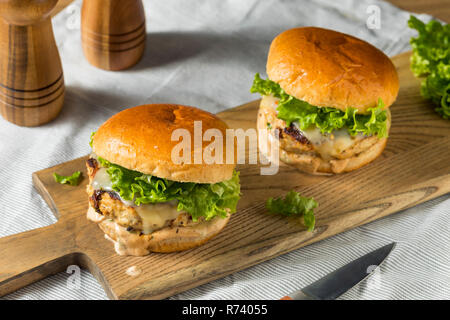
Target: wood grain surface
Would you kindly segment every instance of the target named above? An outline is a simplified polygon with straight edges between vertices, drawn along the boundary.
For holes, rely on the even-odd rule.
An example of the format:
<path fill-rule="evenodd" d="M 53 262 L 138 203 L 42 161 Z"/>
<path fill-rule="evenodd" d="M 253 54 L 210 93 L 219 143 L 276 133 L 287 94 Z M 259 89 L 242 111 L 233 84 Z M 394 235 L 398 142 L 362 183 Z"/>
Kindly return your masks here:
<path fill-rule="evenodd" d="M 51 16 L 52 14 L 52 17 L 56 15 L 64 9 L 74 1 L 72 0 L 58 0 L 57 4 L 56 5 L 52 11 Z"/>
<path fill-rule="evenodd" d="M 0 113 L 6 120 L 21 126 L 37 126 L 53 120 L 59 113 L 63 105 L 64 97 L 64 81 L 60 58 L 54 37 L 50 18 L 50 14 L 57 2 L 56 0 L 14 0 L 0 2 Z"/>
<path fill-rule="evenodd" d="M 81 25 L 82 45 L 85 57 L 91 64 L 99 68 L 109 70 L 122 70 L 131 67 L 139 61 L 143 54 L 145 46 L 146 38 L 145 15 L 142 0 L 84 0 L 81 12 Z"/>
<path fill-rule="evenodd" d="M 429 14 L 448 23 L 450 22 L 450 1 L 446 0 L 387 0 L 387 1 L 404 10 L 416 13 L 424 13 Z"/>
<path fill-rule="evenodd" d="M 201 247 L 184 252 L 165 254 L 154 254 L 144 257 L 125 257 L 116 255 L 111 243 L 105 239 L 100 229 L 85 218 L 88 202 L 85 187 L 87 180 L 84 161 L 85 157 L 34 173 L 33 180 L 36 189 L 43 197 L 59 220 L 53 225 L 0 239 L 0 295 L 6 294 L 46 276 L 64 270 L 71 264 L 76 264 L 88 269 L 102 284 L 111 299 L 153 299 L 164 298 L 259 263 L 290 251 L 410 207 L 450 192 L 450 124 L 433 112 L 431 104 L 420 97 L 419 82 L 409 70 L 409 52 L 392 58 L 399 72 L 401 88 L 398 99 L 392 107 L 392 127 L 387 147 L 383 154 L 372 163 L 354 172 L 333 176 L 314 176 L 301 173 L 287 166 L 282 166 L 278 174 L 273 176 L 261 176 L 257 165 L 242 165 L 237 168 L 241 172 L 242 198 L 238 206 L 238 211 L 219 235 Z M 292 188 L 307 196 L 313 196 L 320 204 L 316 211 L 317 225 L 314 232 L 307 232 L 298 220 L 267 214 L 264 209 L 266 197 L 283 195 Z M 232 128 L 254 128 L 259 101 L 255 101 L 219 114 Z M 57 184 L 52 177 L 53 172 L 68 175 L 77 170 L 84 171 L 84 179 L 78 187 Z M 143 271 L 136 277 L 129 276 L 125 271 L 135 265 Z"/>
<path fill-rule="evenodd" d="M 426 13 L 449 23 L 450 21 L 450 1 L 446 0 L 385 0 L 404 10 L 416 13 Z M 55 15 L 65 8 L 69 4 L 74 0 L 59 0 L 57 5 L 54 10 L 52 14 Z M 150 0 L 144 0 L 145 2 Z"/>

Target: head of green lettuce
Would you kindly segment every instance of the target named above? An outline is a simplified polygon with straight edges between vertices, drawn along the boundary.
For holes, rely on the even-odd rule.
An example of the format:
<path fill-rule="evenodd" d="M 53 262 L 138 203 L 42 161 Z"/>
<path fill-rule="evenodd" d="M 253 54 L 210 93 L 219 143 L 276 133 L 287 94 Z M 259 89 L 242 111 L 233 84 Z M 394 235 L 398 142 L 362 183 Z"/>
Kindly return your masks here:
<path fill-rule="evenodd" d="M 388 136 L 391 121 L 388 107 L 395 101 L 399 88 L 398 76 L 393 64 L 385 54 L 367 42 L 345 34 L 331 30 L 313 27 L 302 27 L 284 31 L 273 40 L 268 54 L 267 67 L 268 78 L 264 79 L 256 73 L 250 92 L 261 94 L 263 98 L 258 116 L 257 129 L 268 129 L 270 134 L 280 139 L 280 160 L 310 173 L 339 173 L 353 170 L 371 161 L 381 153 L 385 145 L 385 140 Z"/>

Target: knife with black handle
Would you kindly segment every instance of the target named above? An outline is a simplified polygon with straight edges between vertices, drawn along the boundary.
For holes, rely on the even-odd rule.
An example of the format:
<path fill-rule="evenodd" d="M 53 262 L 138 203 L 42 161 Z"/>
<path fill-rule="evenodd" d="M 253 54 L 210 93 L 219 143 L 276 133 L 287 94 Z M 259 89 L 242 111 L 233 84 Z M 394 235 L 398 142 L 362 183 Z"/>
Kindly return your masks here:
<path fill-rule="evenodd" d="M 371 275 L 376 269 L 384 261 L 395 246 L 395 243 L 391 243 L 367 254 L 355 260 L 340 268 L 302 289 L 294 292 L 280 299 L 283 300 L 332 300 L 337 298 L 350 289 Z"/>

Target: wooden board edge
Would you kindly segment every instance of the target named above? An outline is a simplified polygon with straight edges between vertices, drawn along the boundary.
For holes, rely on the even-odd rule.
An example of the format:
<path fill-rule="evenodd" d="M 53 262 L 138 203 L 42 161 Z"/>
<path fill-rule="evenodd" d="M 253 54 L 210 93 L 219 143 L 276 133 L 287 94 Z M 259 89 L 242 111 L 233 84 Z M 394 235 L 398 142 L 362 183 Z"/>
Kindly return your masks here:
<path fill-rule="evenodd" d="M 56 205 L 48 190 L 45 187 L 42 180 L 40 178 L 40 174 L 43 170 L 35 172 L 32 173 L 32 183 L 34 187 L 38 193 L 43 199 L 49 207 L 56 219 L 59 220 L 60 218 L 60 214 Z"/>
<path fill-rule="evenodd" d="M 163 299 L 213 281 L 272 259 L 301 248 L 355 228 L 394 214 L 400 214 L 405 210 L 425 201 L 428 201 L 450 192 L 450 185 L 448 182 L 446 187 L 438 188 L 439 192 L 435 192 L 429 193 L 425 191 L 423 194 L 427 194 L 423 201 L 417 201 L 411 202 L 404 206 L 399 210 L 392 211 L 388 210 L 382 211 L 390 206 L 381 205 L 373 205 L 372 209 L 350 211 L 346 213 L 346 216 L 351 217 L 356 214 L 362 214 L 362 220 L 347 230 L 341 230 L 335 227 L 337 221 L 346 217 L 333 218 L 328 220 L 326 225 L 319 226 L 314 232 L 314 234 L 308 235 L 308 231 L 297 232 L 265 240 L 261 242 L 254 242 L 245 246 L 234 249 L 226 254 L 219 257 L 220 263 L 215 261 L 215 259 L 210 259 L 206 262 L 199 263 L 196 267 L 196 275 L 202 275 L 195 278 L 195 282 L 189 280 L 193 277 L 191 270 L 182 270 L 170 276 L 177 282 L 167 287 L 167 291 L 160 291 L 152 292 L 145 288 L 145 285 L 152 286 L 152 281 L 124 293 L 117 298 L 122 300 L 135 299 Z M 252 259 L 249 262 L 242 265 L 236 270 L 233 263 L 227 264 L 223 261 L 235 261 L 236 255 L 239 260 L 252 255 Z M 218 272 L 211 269 L 210 265 L 217 265 L 221 264 L 221 271 Z M 404 197 L 414 194 L 415 190 L 408 193 L 404 193 Z M 374 211 L 369 213 L 369 216 L 364 215 L 365 211 Z M 186 279 L 186 282 L 180 282 L 180 279 Z M 450 174 L 446 178 L 450 181 Z"/>
<path fill-rule="evenodd" d="M 258 242 L 253 242 L 244 246 L 234 249 L 206 261 L 199 262 L 195 268 L 195 281 L 192 281 L 192 269 L 181 269 L 170 275 L 173 280 L 167 287 L 165 291 L 151 291 L 151 287 L 158 287 L 155 280 L 142 284 L 137 288 L 131 289 L 120 295 L 118 299 L 162 299 L 220 278 L 232 273 L 239 271 L 294 250 L 377 220 L 387 216 L 401 212 L 416 205 L 436 198 L 450 192 L 450 169 L 447 174 L 435 177 L 426 181 L 407 186 L 381 198 L 362 204 L 357 209 L 348 211 L 338 215 L 318 220 L 318 226 L 312 234 L 304 230 L 281 235 Z M 397 157 L 408 158 L 410 153 L 420 152 L 424 149 L 434 148 L 438 145 L 450 146 L 450 137 L 439 139 L 410 152 L 398 154 Z M 353 222 L 351 227 L 343 230 L 339 222 L 350 218 Z M 249 261 L 235 268 L 236 259 Z M 217 271 L 210 266 L 221 265 L 221 270 Z M 386 158 L 380 166 L 393 160 L 391 158 Z M 327 184 L 327 180 L 317 185 Z M 259 204 L 260 209 L 263 208 L 264 204 Z M 342 174 L 341 179 L 346 178 Z"/>

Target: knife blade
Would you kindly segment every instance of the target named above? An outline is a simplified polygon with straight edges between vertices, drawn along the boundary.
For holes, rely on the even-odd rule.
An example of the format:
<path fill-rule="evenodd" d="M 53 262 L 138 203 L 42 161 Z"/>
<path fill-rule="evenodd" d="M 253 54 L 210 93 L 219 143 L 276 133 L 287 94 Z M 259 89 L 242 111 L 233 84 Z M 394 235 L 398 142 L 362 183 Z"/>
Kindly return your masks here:
<path fill-rule="evenodd" d="M 356 285 L 370 276 L 378 268 L 391 252 L 395 246 L 395 242 L 392 243 L 375 250 L 359 258 L 336 270 L 327 275 L 306 287 L 300 290 L 294 292 L 280 299 L 282 300 L 331 300 L 335 299 Z"/>

